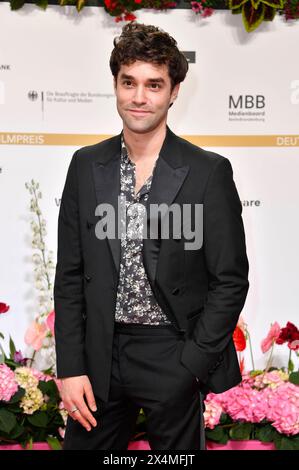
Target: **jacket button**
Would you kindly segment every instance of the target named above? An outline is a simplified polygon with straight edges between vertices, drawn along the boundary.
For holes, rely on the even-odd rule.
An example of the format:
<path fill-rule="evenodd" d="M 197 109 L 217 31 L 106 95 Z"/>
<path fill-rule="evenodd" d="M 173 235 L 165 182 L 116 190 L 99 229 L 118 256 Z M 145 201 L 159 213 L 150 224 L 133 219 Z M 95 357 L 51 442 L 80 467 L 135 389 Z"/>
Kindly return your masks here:
<path fill-rule="evenodd" d="M 89 282 L 91 280 L 91 276 L 90 276 L 86 274 L 85 273 L 84 277 L 87 282 Z"/>
<path fill-rule="evenodd" d="M 173 295 L 177 295 L 180 291 L 181 290 L 177 287 L 173 289 L 172 292 Z"/>

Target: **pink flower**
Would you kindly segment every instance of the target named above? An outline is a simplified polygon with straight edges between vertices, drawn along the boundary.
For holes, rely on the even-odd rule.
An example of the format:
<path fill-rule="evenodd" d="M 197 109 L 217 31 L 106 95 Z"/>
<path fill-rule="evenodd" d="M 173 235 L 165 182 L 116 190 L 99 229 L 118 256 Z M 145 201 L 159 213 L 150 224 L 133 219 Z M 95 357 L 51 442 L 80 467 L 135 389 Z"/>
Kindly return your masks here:
<path fill-rule="evenodd" d="M 30 368 L 31 372 L 38 380 L 45 381 L 47 381 L 55 379 L 51 376 L 47 374 L 45 374 L 40 371 L 36 369 Z"/>
<path fill-rule="evenodd" d="M 59 427 L 58 430 L 60 435 L 62 439 L 64 439 L 65 433 L 65 428 Z"/>
<path fill-rule="evenodd" d="M 33 347 L 35 351 L 37 351 L 42 348 L 43 339 L 45 338 L 47 330 L 47 327 L 45 323 L 40 324 L 36 322 L 33 322 L 29 327 L 26 332 L 25 337 L 25 343 Z"/>
<path fill-rule="evenodd" d="M 214 11 L 212 8 L 208 7 L 206 7 L 201 14 L 201 17 L 204 18 L 208 17 L 212 15 Z"/>
<path fill-rule="evenodd" d="M 55 312 L 53 309 L 48 315 L 46 321 L 46 323 L 51 332 L 52 336 L 54 336 L 54 332 L 55 316 Z"/>
<path fill-rule="evenodd" d="M 217 425 L 219 424 L 221 415 L 223 410 L 222 411 L 222 406 L 216 401 L 209 401 L 205 402 L 205 408 L 204 417 L 205 427 L 212 429 Z"/>
<path fill-rule="evenodd" d="M 235 387 L 225 392 L 224 400 L 222 405 L 225 412 L 229 414 L 234 420 L 241 420 L 243 421 L 257 423 L 261 421 L 265 418 L 265 411 L 264 400 L 262 391 L 255 390 L 250 387 L 243 387 L 242 384 L 238 387 Z"/>
<path fill-rule="evenodd" d="M 261 348 L 263 353 L 267 352 L 268 351 L 279 336 L 281 330 L 279 325 L 276 321 L 271 327 L 269 332 L 267 336 L 261 343 Z"/>
<path fill-rule="evenodd" d="M 192 1 L 191 4 L 192 9 L 195 13 L 199 13 L 202 9 L 202 7 L 201 3 L 199 3 L 196 1 Z"/>
<path fill-rule="evenodd" d="M 295 435 L 299 433 L 299 387 L 289 382 L 286 382 L 274 390 L 266 389 L 265 393 L 267 396 L 267 402 L 266 406 L 267 410 L 267 419 L 271 422 L 272 426 L 276 428 L 279 433 L 290 435 Z"/>
<path fill-rule="evenodd" d="M 297 339 L 293 341 L 288 343 L 288 347 L 292 350 L 297 351 L 299 348 L 299 339 Z"/>
<path fill-rule="evenodd" d="M 0 401 L 6 401 L 6 402 L 10 401 L 11 397 L 16 393 L 18 389 L 18 385 L 15 379 L 14 372 L 5 364 L 0 364 Z"/>

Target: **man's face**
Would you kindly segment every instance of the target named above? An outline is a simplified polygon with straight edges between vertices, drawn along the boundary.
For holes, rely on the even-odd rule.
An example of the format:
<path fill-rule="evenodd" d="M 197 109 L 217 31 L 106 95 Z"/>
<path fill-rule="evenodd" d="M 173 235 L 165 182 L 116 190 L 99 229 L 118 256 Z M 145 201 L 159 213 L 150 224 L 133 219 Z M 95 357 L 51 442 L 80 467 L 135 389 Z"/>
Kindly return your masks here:
<path fill-rule="evenodd" d="M 114 78 L 114 88 L 116 96 L 118 112 L 123 121 L 123 125 L 133 132 L 140 133 L 144 133 L 149 132 L 157 128 L 162 121 L 166 122 L 169 105 L 174 100 L 178 93 L 179 87 L 178 83 L 171 92 L 171 81 L 168 73 L 168 69 L 167 65 L 156 65 L 141 61 L 136 61 L 130 65 L 122 65 L 118 74 L 117 84 Z"/>

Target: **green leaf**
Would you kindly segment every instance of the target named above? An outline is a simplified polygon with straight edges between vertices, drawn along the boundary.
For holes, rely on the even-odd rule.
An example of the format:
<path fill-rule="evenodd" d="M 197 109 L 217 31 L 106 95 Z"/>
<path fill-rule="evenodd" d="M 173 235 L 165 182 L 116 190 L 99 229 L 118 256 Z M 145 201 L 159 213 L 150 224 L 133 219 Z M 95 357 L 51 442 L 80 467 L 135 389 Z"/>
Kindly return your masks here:
<path fill-rule="evenodd" d="M 250 435 L 253 428 L 253 427 L 252 423 L 242 423 L 234 425 L 230 428 L 229 434 L 230 438 L 234 440 L 250 440 Z"/>
<path fill-rule="evenodd" d="M 0 338 L 3 339 L 4 339 L 4 337 L 3 333 L 0 332 Z"/>
<path fill-rule="evenodd" d="M 10 412 L 3 408 L 1 408 L 0 411 L 0 431 L 4 431 L 6 433 L 10 433 L 11 430 L 16 426 L 17 422 L 15 417 L 13 413 Z"/>
<path fill-rule="evenodd" d="M 289 358 L 288 365 L 288 370 L 289 372 L 293 372 L 294 370 L 294 364 L 292 360 L 290 359 Z"/>
<path fill-rule="evenodd" d="M 48 436 L 47 439 L 47 441 L 52 450 L 62 450 L 62 446 L 60 442 L 57 438 L 52 436 Z"/>
<path fill-rule="evenodd" d="M 35 413 L 30 416 L 27 417 L 27 419 L 30 423 L 31 424 L 37 427 L 46 427 L 46 426 L 48 423 L 48 414 L 42 411 L 36 411 Z"/>
<path fill-rule="evenodd" d="M 10 4 L 11 10 L 16 10 L 22 8 L 25 3 L 25 0 L 10 0 Z"/>
<path fill-rule="evenodd" d="M 85 0 L 77 0 L 77 2 L 76 7 L 78 12 L 79 12 L 84 8 L 85 4 Z"/>
<path fill-rule="evenodd" d="M 231 9 L 232 14 L 241 14 L 242 12 L 242 5 L 241 7 L 233 9 L 232 11 Z"/>
<path fill-rule="evenodd" d="M 284 6 L 284 0 L 261 0 L 263 3 L 267 5 L 276 9 L 282 9 Z"/>
<path fill-rule="evenodd" d="M 281 438 L 280 439 L 276 439 L 275 444 L 278 450 L 295 450 L 296 448 L 296 446 L 295 441 L 293 444 L 293 439 L 286 436 L 281 436 Z"/>
<path fill-rule="evenodd" d="M 229 0 L 228 6 L 229 4 L 229 9 L 233 10 L 241 7 L 242 5 L 248 1 L 249 0 Z"/>
<path fill-rule="evenodd" d="M 292 372 L 289 377 L 289 382 L 290 382 L 296 385 L 299 385 L 299 371 L 295 371 L 297 372 Z"/>
<path fill-rule="evenodd" d="M 293 436 L 292 439 L 293 450 L 299 450 L 299 436 L 297 435 L 295 436 Z"/>
<path fill-rule="evenodd" d="M 6 358 L 5 362 L 9 367 L 14 369 L 21 366 L 20 365 L 20 364 L 11 359 Z"/>
<path fill-rule="evenodd" d="M 0 363 L 1 363 L 5 362 L 7 358 L 4 350 L 1 344 L 0 343 L 1 358 L 3 358 L 2 362 L 1 360 Z"/>
<path fill-rule="evenodd" d="M 273 20 L 276 15 L 276 9 L 268 6 L 269 5 L 266 5 L 265 10 L 264 17 L 264 21 L 273 21 Z"/>
<path fill-rule="evenodd" d="M 256 439 L 261 441 L 262 442 L 272 442 L 274 438 L 275 434 L 275 429 L 269 424 L 267 425 L 262 427 L 256 430 Z"/>
<path fill-rule="evenodd" d="M 257 28 L 262 22 L 264 18 L 265 9 L 265 5 L 261 3 L 260 4 L 258 8 L 256 9 L 252 6 L 251 2 L 249 2 L 245 4 L 244 3 L 242 13 L 243 21 L 245 28 L 247 32 L 251 32 Z"/>
<path fill-rule="evenodd" d="M 260 370 L 255 369 L 257 370 L 252 370 L 250 373 L 250 377 L 255 377 L 262 374 L 263 372 L 264 371 Z"/>
<path fill-rule="evenodd" d="M 217 426 L 213 429 L 209 429 L 207 428 L 206 427 L 205 434 L 207 438 L 216 442 L 225 444 L 228 440 L 228 435 L 225 431 L 221 426 Z"/>
<path fill-rule="evenodd" d="M 45 394 L 52 398 L 56 400 L 58 398 L 59 394 L 59 392 L 56 384 L 54 380 L 44 381 L 40 380 L 42 381 L 39 381 L 38 387 L 42 392 L 44 396 Z"/>
<path fill-rule="evenodd" d="M 9 340 L 10 356 L 10 357 L 13 361 L 14 357 L 14 355 L 16 351 L 16 348 L 14 342 L 11 337 L 10 335 Z"/>
<path fill-rule="evenodd" d="M 251 0 L 252 6 L 256 9 L 257 9 L 261 0 Z"/>
<path fill-rule="evenodd" d="M 46 10 L 46 9 L 48 5 L 48 0 L 37 0 L 36 3 L 36 5 L 44 10 Z"/>
<path fill-rule="evenodd" d="M 25 428 L 17 423 L 16 425 L 9 434 L 9 438 L 14 440 L 18 438 L 25 432 Z"/>

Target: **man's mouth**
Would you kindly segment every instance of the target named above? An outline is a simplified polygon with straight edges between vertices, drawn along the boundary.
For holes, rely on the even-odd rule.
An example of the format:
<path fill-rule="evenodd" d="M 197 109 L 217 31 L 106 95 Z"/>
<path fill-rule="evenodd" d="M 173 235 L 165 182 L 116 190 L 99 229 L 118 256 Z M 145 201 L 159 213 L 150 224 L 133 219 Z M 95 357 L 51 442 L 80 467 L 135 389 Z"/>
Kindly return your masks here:
<path fill-rule="evenodd" d="M 130 109 L 129 112 L 135 115 L 146 115 L 150 113 L 149 111 L 145 111 L 141 110 Z"/>

